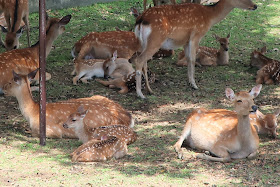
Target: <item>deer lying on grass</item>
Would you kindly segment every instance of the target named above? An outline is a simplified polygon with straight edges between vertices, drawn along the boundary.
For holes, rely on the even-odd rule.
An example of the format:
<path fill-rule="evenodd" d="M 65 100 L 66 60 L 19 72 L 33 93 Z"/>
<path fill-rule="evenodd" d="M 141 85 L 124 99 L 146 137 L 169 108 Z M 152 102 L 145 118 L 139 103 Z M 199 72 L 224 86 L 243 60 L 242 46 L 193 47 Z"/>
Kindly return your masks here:
<path fill-rule="evenodd" d="M 74 69 L 71 74 L 73 75 L 76 74 L 76 75 L 73 79 L 73 84 L 76 85 L 78 80 L 80 80 L 80 78 L 83 83 L 89 83 L 86 81 L 92 79 L 92 77 L 108 77 L 117 78 L 125 75 L 134 71 L 134 69 L 127 59 L 123 58 L 117 58 L 117 51 L 115 51 L 112 57 L 105 60 L 101 59 L 97 59 L 81 60 L 75 59 L 74 64 Z"/>
<path fill-rule="evenodd" d="M 0 0 L 0 13 L 4 12 L 4 15 L 8 28 L 7 30 L 5 27 L 1 26 L 2 32 L 6 34 L 5 42 L 2 41 L 1 35 L 0 34 L 0 39 L 1 41 L 4 45 L 7 50 L 17 49 L 19 46 L 19 39 L 25 27 L 27 28 L 27 38 L 29 48 L 30 46 L 30 36 L 29 19 L 28 21 L 29 13 L 29 7 L 28 0 Z M 21 27 L 21 23 L 22 19 L 26 25 Z"/>
<path fill-rule="evenodd" d="M 262 85 L 257 85 L 249 92 L 242 91 L 236 94 L 228 87 L 225 92 L 228 99 L 231 100 L 234 105 L 237 116 L 237 121 L 236 117 L 232 118 L 225 118 L 226 111 L 218 109 L 209 111 L 202 109 L 195 110 L 188 117 L 182 134 L 180 138 L 174 146 L 179 158 L 183 158 L 181 146 L 184 140 L 186 140 L 190 147 L 208 151 L 218 157 L 209 156 L 205 154 L 198 154 L 196 157 L 212 161 L 228 162 L 234 159 L 239 159 L 246 158 L 250 159 L 256 156 L 259 145 L 259 138 L 256 129 L 250 123 L 250 119 L 249 114 L 256 111 L 258 107 L 254 103 L 254 98 L 257 97 L 260 92 Z"/>
<path fill-rule="evenodd" d="M 262 114 L 258 109 L 256 113 L 257 114 L 251 114 L 250 116 L 250 120 L 251 124 L 255 127 L 259 135 L 260 134 L 273 134 L 271 135 L 275 138 L 277 138 L 278 135 L 277 130 L 278 123 L 277 125 L 277 119 L 280 113 L 280 108 L 273 113 L 267 114 L 266 115 Z"/>
<path fill-rule="evenodd" d="M 105 32 L 91 32 L 75 43 L 74 47 L 72 49 L 71 53 L 73 57 L 79 60 L 84 59 L 106 59 L 111 57 L 115 51 L 118 51 L 118 57 L 121 58 L 130 59 L 137 51 L 141 50 L 141 46 L 133 31 L 107 31 Z"/>
<path fill-rule="evenodd" d="M 140 40 L 142 47 L 142 52 L 136 59 L 136 88 L 138 96 L 145 98 L 141 90 L 141 75 L 143 69 L 147 87 L 149 92 L 153 93 L 149 85 L 147 75 L 147 60 L 152 58 L 153 54 L 159 50 L 159 48 L 168 49 L 175 49 L 184 46 L 185 55 L 189 63 L 188 66 L 188 76 L 190 85 L 195 89 L 199 89 L 198 88 L 195 82 L 194 74 L 196 55 L 200 41 L 203 37 L 213 25 L 219 22 L 223 19 L 230 13 L 232 9 L 237 8 L 252 10 L 256 10 L 257 6 L 250 0 L 221 0 L 213 6 L 205 6 L 198 4 L 189 3 L 177 5 L 167 5 L 155 7 L 152 7 L 147 10 L 139 17 L 137 19 L 135 27 L 135 34 Z"/>
<path fill-rule="evenodd" d="M 279 84 L 280 82 L 280 61 L 276 61 L 274 60 L 273 62 L 266 65 L 259 70 L 257 71 L 256 82 L 256 83 L 261 84 Z"/>
<path fill-rule="evenodd" d="M 19 74 L 27 74 L 35 69 L 39 68 L 39 42 L 38 42 L 31 47 L 22 49 L 18 49 L 10 51 L 5 52 L 0 55 L 0 59 L 2 59 L 2 63 L 0 63 L 0 71 L 1 69 L 0 78 L 0 91 L 4 85 L 8 83 L 13 77 L 13 71 Z M 47 24 L 46 31 L 47 29 L 46 40 L 46 57 L 50 53 L 52 46 L 53 42 L 57 39 L 57 37 L 63 33 L 65 29 L 65 25 L 68 24 L 71 18 L 71 15 L 67 15 L 61 19 L 56 18 L 52 18 L 47 20 Z M 52 77 L 48 72 L 45 79 L 48 80 Z M 36 77 L 37 83 L 39 80 L 39 73 Z"/>
<path fill-rule="evenodd" d="M 217 49 L 204 46 L 200 46 L 198 49 L 196 56 L 196 63 L 201 66 L 209 66 L 224 65 L 228 65 L 229 61 L 229 55 L 228 51 L 229 47 L 229 42 L 230 34 L 228 34 L 226 38 L 222 38 L 216 35 L 214 35 L 216 39 L 220 44 L 220 48 L 218 51 Z M 180 66 L 187 66 L 188 64 L 187 60 L 185 56 L 185 52 L 183 50 L 178 56 L 178 60 L 177 65 Z"/>
<path fill-rule="evenodd" d="M 108 136 L 102 136 L 100 140 L 94 139 L 91 140 L 85 143 L 78 148 L 71 154 L 72 156 L 72 162 L 92 162 L 105 161 L 110 159 L 113 157 L 117 159 L 122 157 L 126 155 L 128 150 L 127 149 L 127 144 L 116 137 L 112 136 L 106 137 Z"/>
<path fill-rule="evenodd" d="M 136 73 L 135 71 L 125 76 L 119 78 L 113 79 L 111 79 L 107 81 L 102 80 L 98 79 L 96 81 L 104 85 L 105 86 L 109 86 L 109 88 L 117 88 L 121 89 L 119 92 L 119 93 L 124 94 L 132 90 L 135 90 L 136 84 Z M 155 81 L 155 74 L 150 71 L 148 71 L 149 84 L 150 83 L 154 83 Z M 146 77 L 142 76 L 142 80 L 141 85 L 142 83 L 142 88 L 145 88 L 145 78 Z"/>
<path fill-rule="evenodd" d="M 66 120 L 70 114 L 76 112 L 79 106 L 83 106 L 88 111 L 88 115 L 84 118 L 84 122 L 90 126 L 87 128 L 93 128 L 103 126 L 118 124 L 128 126 L 134 122 L 130 114 L 118 104 L 113 101 L 101 96 L 93 96 L 88 98 L 72 99 L 55 103 L 47 103 L 46 108 L 46 133 L 47 137 L 52 138 L 77 138 L 73 130 L 63 128 L 62 125 Z M 33 100 L 30 89 L 30 81 L 34 78 L 36 74 L 38 69 L 33 71 L 26 76 L 20 75 L 14 72 L 13 73 L 13 77 L 4 87 L 4 93 L 13 96 L 17 98 L 21 112 L 26 119 L 29 123 L 32 132 L 32 136 L 39 137 L 39 104 Z"/>
<path fill-rule="evenodd" d="M 71 114 L 63 125 L 64 128 L 67 128 L 74 129 L 76 135 L 79 139 L 81 142 L 85 143 L 92 139 L 99 139 L 103 136 L 107 135 L 108 136 L 114 136 L 121 140 L 126 142 L 126 144 L 130 144 L 136 141 L 137 137 L 136 133 L 132 130 L 133 126 L 127 127 L 129 126 L 119 125 L 105 126 L 94 128 L 89 128 L 87 127 L 91 125 L 86 125 L 84 121 L 84 117 L 85 118 L 88 111 L 83 108 L 83 106 L 80 106 L 77 112 Z M 130 124 L 133 125 L 135 124 Z"/>
<path fill-rule="evenodd" d="M 258 67 L 256 68 L 260 69 L 266 65 L 270 64 L 271 63 L 275 62 L 279 63 L 279 61 L 269 58 L 264 55 L 267 51 L 267 49 L 265 45 L 259 52 L 259 50 L 255 50 L 251 53 L 250 64 L 251 67 Z"/>

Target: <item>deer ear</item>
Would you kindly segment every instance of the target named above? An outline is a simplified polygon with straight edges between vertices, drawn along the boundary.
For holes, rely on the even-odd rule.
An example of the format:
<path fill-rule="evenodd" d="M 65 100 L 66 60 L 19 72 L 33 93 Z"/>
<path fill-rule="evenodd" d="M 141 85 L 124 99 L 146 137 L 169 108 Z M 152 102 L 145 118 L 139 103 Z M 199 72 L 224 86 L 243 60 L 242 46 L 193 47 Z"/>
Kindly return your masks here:
<path fill-rule="evenodd" d="M 61 19 L 59 22 L 59 24 L 65 26 L 63 25 L 67 25 L 70 21 L 72 16 L 70 15 L 66 15 L 68 16 L 65 16 L 62 18 Z"/>
<path fill-rule="evenodd" d="M 230 88 L 226 88 L 225 93 L 227 98 L 232 101 L 235 99 L 235 95 L 233 90 Z"/>
<path fill-rule="evenodd" d="M 276 117 L 278 117 L 280 113 L 280 108 L 278 109 L 277 109 L 274 113 Z"/>
<path fill-rule="evenodd" d="M 219 35 L 214 34 L 213 35 L 217 41 L 221 38 L 218 36 Z"/>
<path fill-rule="evenodd" d="M 227 36 L 227 38 L 230 38 L 230 32 Z"/>
<path fill-rule="evenodd" d="M 15 83 L 19 85 L 21 83 L 22 77 L 14 71 L 13 72 L 13 79 Z"/>
<path fill-rule="evenodd" d="M 113 54 L 113 58 L 112 56 L 113 60 L 115 60 L 117 59 L 117 49 Z"/>
<path fill-rule="evenodd" d="M 30 81 L 34 79 L 39 69 L 38 67 L 37 69 L 36 69 L 28 74 L 27 76 L 29 80 Z"/>
<path fill-rule="evenodd" d="M 261 50 L 262 55 L 263 54 L 267 52 L 267 47 L 265 45 Z"/>
<path fill-rule="evenodd" d="M 258 96 L 261 90 L 262 86 L 262 84 L 258 84 L 257 86 L 253 87 L 251 91 L 249 92 L 251 96 L 255 97 L 254 98 Z"/>
<path fill-rule="evenodd" d="M 8 31 L 6 28 L 1 25 L 0 24 L 2 32 L 6 34 Z"/>
<path fill-rule="evenodd" d="M 132 7 L 130 8 L 132 9 L 130 9 L 132 13 L 132 14 L 136 19 L 140 14 L 136 8 Z"/>

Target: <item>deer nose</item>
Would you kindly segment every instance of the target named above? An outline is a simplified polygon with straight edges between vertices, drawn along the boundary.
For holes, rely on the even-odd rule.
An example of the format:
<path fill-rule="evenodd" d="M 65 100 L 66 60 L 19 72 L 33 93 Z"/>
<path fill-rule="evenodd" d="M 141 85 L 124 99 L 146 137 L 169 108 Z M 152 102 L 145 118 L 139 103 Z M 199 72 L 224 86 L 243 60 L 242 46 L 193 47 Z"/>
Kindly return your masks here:
<path fill-rule="evenodd" d="M 110 77 L 108 75 L 104 75 L 104 78 L 107 79 Z"/>
<path fill-rule="evenodd" d="M 225 51 L 228 51 L 228 48 L 225 48 Z"/>
<path fill-rule="evenodd" d="M 257 5 L 255 4 L 253 8 L 253 10 L 256 10 L 257 9 Z"/>
<path fill-rule="evenodd" d="M 68 128 L 68 125 L 64 123 L 63 126 L 64 128 Z"/>
<path fill-rule="evenodd" d="M 258 108 L 258 106 L 254 105 L 252 107 L 253 112 L 256 112 Z"/>

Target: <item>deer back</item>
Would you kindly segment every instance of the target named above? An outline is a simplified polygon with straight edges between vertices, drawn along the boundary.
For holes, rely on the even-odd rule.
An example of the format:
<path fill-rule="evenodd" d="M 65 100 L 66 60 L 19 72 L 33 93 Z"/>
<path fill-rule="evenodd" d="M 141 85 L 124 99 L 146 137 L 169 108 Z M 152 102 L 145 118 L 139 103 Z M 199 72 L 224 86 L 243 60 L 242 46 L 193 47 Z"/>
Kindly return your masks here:
<path fill-rule="evenodd" d="M 111 126 L 102 126 L 91 130 L 92 134 L 91 137 L 94 139 L 99 139 L 104 136 L 106 135 L 109 136 L 114 136 L 123 141 L 128 145 L 133 143 L 135 142 L 137 138 L 137 134 L 133 131 L 133 129 L 127 126 L 119 125 L 113 125 Z"/>
<path fill-rule="evenodd" d="M 105 161 L 112 158 L 113 157 L 119 158 L 123 156 L 127 153 L 127 147 L 126 143 L 121 141 L 117 138 L 113 136 L 109 136 L 108 139 L 104 140 L 99 140 L 93 139 L 82 145 L 78 148 L 72 153 L 72 161 L 75 162 L 90 162 Z"/>
<path fill-rule="evenodd" d="M 135 32 L 127 31 L 107 31 L 105 32 L 95 32 L 88 34 L 90 36 L 86 36 L 79 41 L 77 42 L 77 46 L 76 48 L 76 43 L 73 49 L 75 51 L 71 53 L 74 54 L 78 54 L 78 59 L 84 59 L 86 55 L 87 56 L 89 55 L 97 59 L 105 59 L 109 58 L 113 55 L 114 51 L 118 51 L 118 56 L 119 58 L 123 58 L 130 59 L 134 53 L 138 51 L 141 47 L 139 42 L 134 33 Z M 80 47 L 80 51 L 78 50 Z"/>

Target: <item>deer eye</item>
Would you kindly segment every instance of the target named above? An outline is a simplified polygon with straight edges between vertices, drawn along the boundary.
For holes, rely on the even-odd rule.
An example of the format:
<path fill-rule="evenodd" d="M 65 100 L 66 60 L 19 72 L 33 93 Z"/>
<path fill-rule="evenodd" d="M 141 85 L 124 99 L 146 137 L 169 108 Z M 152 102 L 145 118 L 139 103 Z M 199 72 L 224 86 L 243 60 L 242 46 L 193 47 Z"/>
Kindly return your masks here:
<path fill-rule="evenodd" d="M 72 119 L 72 122 L 75 122 L 76 120 L 77 119 Z"/>
<path fill-rule="evenodd" d="M 243 101 L 241 100 L 237 100 L 237 102 L 241 103 Z"/>

